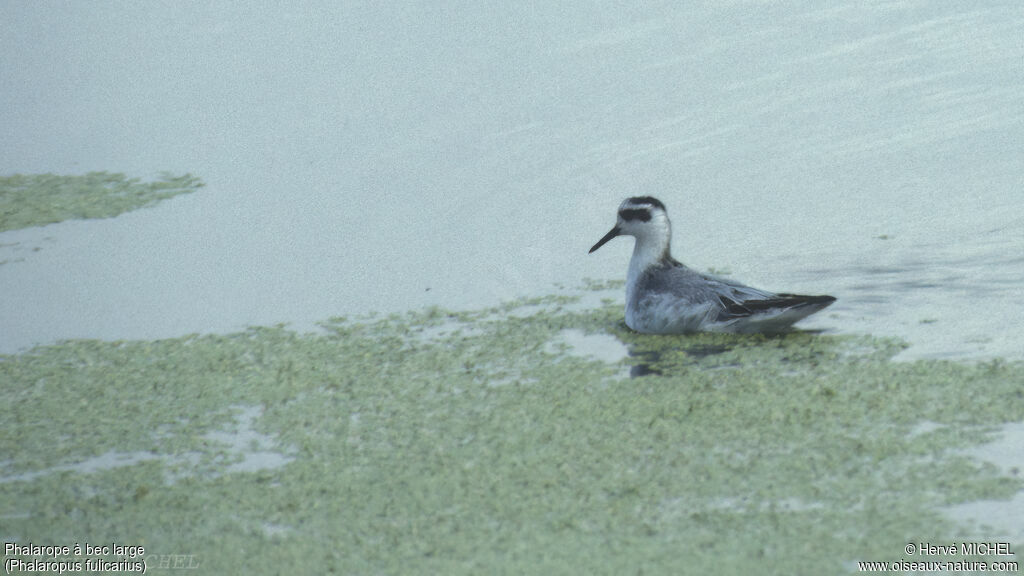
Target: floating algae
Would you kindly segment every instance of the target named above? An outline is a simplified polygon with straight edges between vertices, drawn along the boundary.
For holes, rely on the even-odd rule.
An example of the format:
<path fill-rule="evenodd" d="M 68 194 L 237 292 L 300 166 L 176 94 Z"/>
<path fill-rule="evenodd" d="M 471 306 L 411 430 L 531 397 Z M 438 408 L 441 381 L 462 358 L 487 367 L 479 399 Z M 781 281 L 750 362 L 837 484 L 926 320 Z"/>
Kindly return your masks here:
<path fill-rule="evenodd" d="M 568 297 L 550 297 L 474 312 L 428 311 L 384 318 L 325 322 L 322 334 L 297 334 L 280 326 L 148 342 L 72 341 L 0 359 L 0 430 L 0 532 L 5 540 L 53 544 L 111 540 L 146 546 L 146 555 L 189 554 L 204 573 L 334 570 L 339 573 L 596 573 L 831 574 L 853 571 L 855 560 L 901 560 L 906 543 L 1004 536 L 992 529 L 955 522 L 945 510 L 972 502 L 1010 499 L 1023 487 L 1016 475 L 968 454 L 996 437 L 1000 424 L 1024 421 L 1024 366 L 1010 363 L 890 362 L 900 343 L 870 338 L 797 333 L 780 337 L 720 335 L 643 336 L 624 329 L 619 304 L 581 310 Z M 238 447 L 218 440 L 224 430 L 240 426 L 240 406 L 259 441 L 252 451 L 281 454 L 275 466 L 240 468 Z M 615 335 L 633 354 L 612 362 L 566 349 L 582 335 Z M 148 455 L 82 471 L 71 466 L 109 453 Z M 627 378 L 626 364 L 645 366 L 644 377 Z"/>
<path fill-rule="evenodd" d="M 21 174 L 0 177 L 0 232 L 59 222 L 72 219 L 106 218 L 153 204 L 178 195 L 193 192 L 204 185 L 199 179 L 188 174 L 177 176 L 165 173 L 153 182 L 143 182 L 137 178 L 129 178 L 123 174 L 100 172 L 91 172 L 83 175 Z"/>

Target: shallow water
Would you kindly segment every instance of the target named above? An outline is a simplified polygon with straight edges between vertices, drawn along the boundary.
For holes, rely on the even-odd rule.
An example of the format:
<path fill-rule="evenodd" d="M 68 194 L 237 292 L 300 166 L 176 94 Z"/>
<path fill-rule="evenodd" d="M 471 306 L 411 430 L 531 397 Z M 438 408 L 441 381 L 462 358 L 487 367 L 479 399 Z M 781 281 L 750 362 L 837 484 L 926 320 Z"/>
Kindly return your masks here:
<path fill-rule="evenodd" d="M 630 244 L 623 239 L 588 257 L 585 250 L 610 227 L 618 201 L 632 194 L 654 194 L 666 202 L 675 223 L 675 257 L 697 268 L 723 270 L 742 281 L 767 289 L 836 295 L 840 302 L 807 326 L 835 333 L 894 334 L 913 343 L 900 357 L 1022 358 L 1024 342 L 1019 296 L 1024 273 L 1019 151 L 1024 143 L 1024 87 L 1021 7 L 1016 3 L 956 4 L 882 2 L 826 8 L 740 3 L 681 8 L 669 3 L 627 10 L 611 4 L 548 7 L 537 4 L 381 7 L 375 3 L 309 4 L 276 10 L 208 5 L 189 11 L 169 6 L 0 6 L 0 104 L 8 144 L 0 152 L 0 172 L 113 171 L 146 178 L 164 170 L 198 175 L 209 185 L 200 192 L 110 220 L 66 223 L 1 234 L 0 351 L 12 351 L 69 337 L 152 338 L 287 322 L 303 328 L 331 315 L 415 309 L 432 304 L 469 309 L 594 278 L 623 278 Z M 60 38 L 40 50 L 37 37 Z"/>
<path fill-rule="evenodd" d="M 974 6 L 907 1 L 821 8 L 739 2 L 701 7 L 540 4 L 406 5 L 308 3 L 280 9 L 219 5 L 0 5 L 0 117 L 8 142 L 0 150 L 0 172 L 68 174 L 102 170 L 149 178 L 163 171 L 195 174 L 207 184 L 199 191 L 106 220 L 72 221 L 0 233 L 0 354 L 0 398 L 0 541 L 64 544 L 80 539 L 147 545 L 147 562 L 184 555 L 210 573 L 335 569 L 348 573 L 400 573 L 415 565 L 434 573 L 553 572 L 665 572 L 826 574 L 853 570 L 860 560 L 899 560 L 911 541 L 1022 540 L 1020 456 L 1024 346 L 1024 220 L 1019 153 L 1024 143 L 1023 9 L 1011 1 Z M 816 332 L 769 338 L 712 335 L 658 338 L 631 334 L 621 325 L 622 286 L 631 241 L 617 240 L 589 257 L 585 251 L 610 227 L 620 199 L 639 194 L 661 197 L 673 218 L 677 259 L 767 289 L 836 295 L 838 303 L 801 325 Z M 487 309 L 523 295 L 543 298 Z"/>

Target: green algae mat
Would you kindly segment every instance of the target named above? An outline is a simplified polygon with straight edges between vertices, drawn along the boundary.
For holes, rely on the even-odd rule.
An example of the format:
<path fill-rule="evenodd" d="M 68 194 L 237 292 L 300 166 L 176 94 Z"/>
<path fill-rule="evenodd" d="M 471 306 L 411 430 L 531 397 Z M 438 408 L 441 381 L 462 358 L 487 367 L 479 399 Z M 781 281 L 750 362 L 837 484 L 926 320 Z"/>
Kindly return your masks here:
<path fill-rule="evenodd" d="M 43 546 L 108 545 L 104 559 L 130 571 L 132 556 L 111 546 L 132 546 L 149 569 L 193 568 L 193 573 L 482 574 L 855 574 L 861 561 L 1016 561 L 1016 556 L 986 555 L 976 547 L 954 556 L 908 555 L 908 545 L 996 541 L 1013 551 L 1022 544 L 999 530 L 952 514 L 962 504 L 1010 500 L 1024 487 L 1018 473 L 974 456 L 973 451 L 999 438 L 1005 426 L 1024 421 L 1024 366 L 1010 363 L 892 362 L 901 345 L 889 340 L 796 333 L 785 336 L 641 336 L 624 329 L 620 305 L 581 306 L 573 297 L 553 296 L 472 312 L 426 311 L 397 316 L 326 321 L 318 333 L 299 334 L 282 327 L 253 328 L 243 333 L 128 342 L 72 341 L 0 358 L 0 541 Z M 46 551 L 17 549 L 4 557 L 40 560 Z M 610 342 L 631 355 L 602 353 Z M 52 550 L 49 561 L 77 559 Z"/>
<path fill-rule="evenodd" d="M 118 173 L 91 172 L 83 175 L 21 174 L 0 176 L 0 232 L 54 223 L 70 219 L 106 218 L 151 205 L 178 195 L 193 192 L 204 185 L 199 179 L 188 174 L 176 176 L 168 173 L 161 174 L 155 181 L 147 182 Z"/>

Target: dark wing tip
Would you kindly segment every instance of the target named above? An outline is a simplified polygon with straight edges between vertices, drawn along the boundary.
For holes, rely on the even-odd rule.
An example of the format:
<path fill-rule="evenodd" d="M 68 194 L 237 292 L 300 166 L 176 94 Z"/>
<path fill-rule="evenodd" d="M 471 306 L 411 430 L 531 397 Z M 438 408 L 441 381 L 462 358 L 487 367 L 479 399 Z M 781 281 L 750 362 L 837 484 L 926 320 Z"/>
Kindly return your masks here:
<path fill-rule="evenodd" d="M 751 316 L 757 313 L 773 309 L 793 309 L 813 306 L 818 309 L 825 308 L 837 299 L 829 295 L 812 296 L 789 294 L 778 294 L 775 298 L 761 299 L 753 299 L 742 301 L 737 301 L 720 295 L 719 299 L 724 308 L 718 318 L 723 319 L 731 319 Z"/>
<path fill-rule="evenodd" d="M 836 301 L 835 297 L 827 295 L 820 295 L 814 296 L 790 294 L 777 294 L 779 299 L 792 302 L 791 306 L 818 305 L 826 306 Z"/>

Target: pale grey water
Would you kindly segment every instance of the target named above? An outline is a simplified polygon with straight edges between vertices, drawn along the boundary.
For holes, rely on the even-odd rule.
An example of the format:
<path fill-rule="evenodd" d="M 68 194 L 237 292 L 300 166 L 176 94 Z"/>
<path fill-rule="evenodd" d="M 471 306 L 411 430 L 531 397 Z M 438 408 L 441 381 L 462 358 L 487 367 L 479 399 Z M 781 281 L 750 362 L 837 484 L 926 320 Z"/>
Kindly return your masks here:
<path fill-rule="evenodd" d="M 1017 1 L 974 4 L 905 1 L 837 6 L 735 2 L 683 7 L 670 2 L 625 8 L 617 4 L 305 2 L 285 6 L 161 3 L 1 3 L 0 8 L 0 173 L 111 171 L 149 177 L 162 170 L 195 173 L 209 184 L 201 192 L 109 220 L 65 223 L 0 235 L 0 259 L 25 257 L 0 267 L 0 352 L 73 337 L 153 338 L 282 322 L 304 327 L 333 315 L 413 309 L 432 304 L 463 309 L 577 285 L 582 278 L 624 278 L 631 245 L 623 239 L 588 257 L 587 250 L 610 226 L 623 196 L 655 194 L 668 205 L 675 227 L 674 255 L 694 267 L 715 269 L 764 289 L 834 294 L 840 302 L 804 326 L 836 332 L 900 336 L 913 344 L 903 357 L 1024 358 L 1024 201 L 1024 34 L 1024 8 Z"/>

